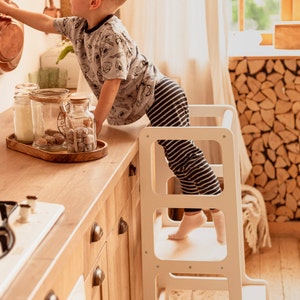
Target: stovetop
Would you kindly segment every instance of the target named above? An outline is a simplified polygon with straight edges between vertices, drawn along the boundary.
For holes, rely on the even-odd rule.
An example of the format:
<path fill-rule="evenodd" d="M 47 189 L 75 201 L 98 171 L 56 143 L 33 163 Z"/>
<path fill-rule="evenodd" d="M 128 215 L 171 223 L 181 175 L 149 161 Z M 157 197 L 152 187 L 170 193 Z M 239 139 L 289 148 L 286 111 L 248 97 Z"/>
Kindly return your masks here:
<path fill-rule="evenodd" d="M 0 201 L 0 285 L 0 298 L 27 261 L 34 251 L 51 229 L 63 212 L 64 210 L 64 205 L 36 201 L 30 206 L 26 201 L 19 203 L 12 201 Z"/>
<path fill-rule="evenodd" d="M 17 202 L 11 201 L 2 201 L 4 202 L 0 202 L 0 217 L 1 215 L 0 221 L 3 223 L 0 223 L 0 259 L 7 255 L 14 245 L 15 241 L 15 236 L 8 222 L 8 218 L 17 207 L 18 206 Z"/>

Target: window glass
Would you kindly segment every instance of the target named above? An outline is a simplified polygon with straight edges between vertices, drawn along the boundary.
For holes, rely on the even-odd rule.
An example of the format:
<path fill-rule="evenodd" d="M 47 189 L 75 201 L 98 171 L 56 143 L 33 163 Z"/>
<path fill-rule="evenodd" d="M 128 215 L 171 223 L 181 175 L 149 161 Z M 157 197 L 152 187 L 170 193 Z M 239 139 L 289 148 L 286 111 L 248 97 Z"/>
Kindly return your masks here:
<path fill-rule="evenodd" d="M 239 16 L 239 9 L 238 0 L 230 0 L 232 1 L 228 1 L 229 7 L 229 11 L 230 29 L 232 31 L 238 31 L 239 29 L 239 22 L 238 24 Z"/>
<path fill-rule="evenodd" d="M 248 30 L 269 31 L 273 30 L 274 23 L 280 22 L 280 0 L 244 0 L 244 12 L 239 6 L 239 0 L 229 0 L 230 6 L 230 15 L 231 23 L 230 21 L 231 30 L 234 31 L 240 30 L 239 23 L 239 18 L 241 17 L 244 21 L 244 30 Z M 238 16 L 244 14 L 244 18 L 242 16 Z"/>

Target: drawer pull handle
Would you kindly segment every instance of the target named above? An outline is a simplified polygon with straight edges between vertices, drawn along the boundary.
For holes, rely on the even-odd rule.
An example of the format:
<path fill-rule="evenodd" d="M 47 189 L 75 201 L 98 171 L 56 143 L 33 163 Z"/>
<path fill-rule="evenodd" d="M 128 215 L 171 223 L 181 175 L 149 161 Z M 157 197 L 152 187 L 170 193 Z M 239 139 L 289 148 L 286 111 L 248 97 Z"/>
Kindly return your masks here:
<path fill-rule="evenodd" d="M 127 232 L 128 228 L 128 225 L 126 221 L 121 217 L 119 223 L 118 230 L 118 234 L 125 234 L 123 233 Z"/>
<path fill-rule="evenodd" d="M 133 165 L 135 164 L 130 163 L 129 168 L 129 176 L 132 177 L 130 176 L 135 176 L 136 174 L 136 166 Z"/>
<path fill-rule="evenodd" d="M 103 229 L 95 222 L 92 227 L 91 232 L 91 240 L 90 238 L 91 243 L 99 241 L 103 235 Z"/>
<path fill-rule="evenodd" d="M 98 286 L 102 285 L 103 282 L 105 278 L 105 274 L 103 270 L 101 270 L 99 266 L 97 266 L 93 274 L 93 286 Z"/>
<path fill-rule="evenodd" d="M 59 299 L 51 289 L 45 298 L 45 300 L 59 300 Z"/>

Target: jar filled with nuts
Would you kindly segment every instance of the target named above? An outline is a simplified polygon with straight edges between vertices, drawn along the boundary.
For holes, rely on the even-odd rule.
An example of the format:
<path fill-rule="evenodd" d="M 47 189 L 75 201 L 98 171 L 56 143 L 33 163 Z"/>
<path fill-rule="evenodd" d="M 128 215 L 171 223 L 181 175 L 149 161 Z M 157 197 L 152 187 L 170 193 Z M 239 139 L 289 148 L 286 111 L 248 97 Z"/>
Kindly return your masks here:
<path fill-rule="evenodd" d="M 34 141 L 32 145 L 40 150 L 49 151 L 61 151 L 66 150 L 66 143 L 65 139 L 66 129 L 65 121 L 67 100 L 69 99 L 70 93 L 68 89 L 56 88 L 49 89 L 40 89 L 33 91 L 28 95 L 31 100 L 31 104 L 33 124 Z"/>
<path fill-rule="evenodd" d="M 66 117 L 66 136 L 67 150 L 69 153 L 88 152 L 95 150 L 97 146 L 95 121 L 93 113 L 89 111 L 89 99 L 81 96 L 76 96 L 76 94 L 71 95 L 69 102 L 70 109 Z"/>

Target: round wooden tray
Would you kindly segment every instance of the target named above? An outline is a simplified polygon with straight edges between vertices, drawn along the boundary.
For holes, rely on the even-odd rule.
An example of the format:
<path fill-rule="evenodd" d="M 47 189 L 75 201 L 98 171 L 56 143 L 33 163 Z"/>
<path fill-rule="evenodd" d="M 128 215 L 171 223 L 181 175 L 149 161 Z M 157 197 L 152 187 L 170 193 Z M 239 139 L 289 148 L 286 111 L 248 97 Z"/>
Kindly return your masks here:
<path fill-rule="evenodd" d="M 7 148 L 38 158 L 51 162 L 63 163 L 67 163 L 84 162 L 96 160 L 106 156 L 108 152 L 107 147 L 107 143 L 101 140 L 97 140 L 97 149 L 93 151 L 89 152 L 71 153 L 67 153 L 66 151 L 56 152 L 43 151 L 32 146 L 18 142 L 15 138 L 14 134 L 12 134 L 6 138 L 6 142 Z"/>

